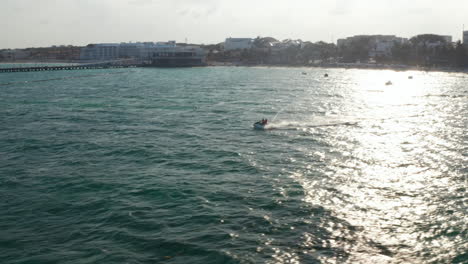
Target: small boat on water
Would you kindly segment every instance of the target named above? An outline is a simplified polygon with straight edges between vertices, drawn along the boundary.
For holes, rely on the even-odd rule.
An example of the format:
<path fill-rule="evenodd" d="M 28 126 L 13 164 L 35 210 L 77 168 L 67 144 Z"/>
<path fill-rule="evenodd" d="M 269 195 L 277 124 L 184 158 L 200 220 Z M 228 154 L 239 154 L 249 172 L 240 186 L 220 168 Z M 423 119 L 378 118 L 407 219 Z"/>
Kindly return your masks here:
<path fill-rule="evenodd" d="M 256 130 L 265 130 L 265 126 L 267 125 L 265 125 L 260 122 L 256 122 L 255 124 L 254 122 L 253 128 Z"/>
<path fill-rule="evenodd" d="M 388 86 L 388 85 L 392 85 L 394 84 L 390 81 L 388 81 L 384 84 Z"/>
<path fill-rule="evenodd" d="M 268 120 L 267 119 L 263 119 L 260 121 L 256 122 L 253 124 L 253 128 L 256 130 L 265 130 L 268 123 Z"/>

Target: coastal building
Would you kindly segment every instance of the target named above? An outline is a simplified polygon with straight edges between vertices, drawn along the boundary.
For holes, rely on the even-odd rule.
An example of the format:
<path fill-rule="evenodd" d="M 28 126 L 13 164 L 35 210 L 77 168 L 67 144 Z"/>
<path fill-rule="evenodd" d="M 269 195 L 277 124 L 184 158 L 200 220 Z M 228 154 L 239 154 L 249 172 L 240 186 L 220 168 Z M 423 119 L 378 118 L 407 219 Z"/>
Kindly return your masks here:
<path fill-rule="evenodd" d="M 123 59 L 131 59 L 134 63 L 143 64 L 149 66 L 200 66 L 205 64 L 205 53 L 203 49 L 197 46 L 178 46 L 175 41 L 170 41 L 166 42 L 143 42 L 131 43 L 109 44 L 91 44 L 81 49 L 80 60 L 101 61 Z"/>
<path fill-rule="evenodd" d="M 80 55 L 81 47 L 59 45 L 61 46 L 57 46 L 36 48 L 16 49 L 12 49 L 0 50 L 0 60 L 5 61 L 19 61 L 23 60 L 38 61 L 36 62 L 42 61 L 46 62 L 55 61 L 71 61 L 78 60 Z"/>
<path fill-rule="evenodd" d="M 143 42 L 140 47 L 138 60 L 139 59 L 142 62 L 146 62 L 150 61 L 151 56 L 152 52 L 156 47 L 157 43 L 151 42 Z"/>
<path fill-rule="evenodd" d="M 419 46 L 423 46 L 427 48 L 432 49 L 449 45 L 452 45 L 452 36 L 446 35 L 426 34 L 420 34 L 422 35 L 417 35 L 412 38 L 411 40 L 413 45 Z"/>
<path fill-rule="evenodd" d="M 236 50 L 248 49 L 252 48 L 253 44 L 253 39 L 251 38 L 227 38 L 224 43 L 224 49 L 225 51 Z"/>
<path fill-rule="evenodd" d="M 163 67 L 183 67 L 202 66 L 206 65 L 206 55 L 205 51 L 201 48 L 197 46 L 177 46 L 174 40 L 169 42 L 162 42 L 156 43 L 156 46 L 149 51 L 151 52 L 148 66 Z"/>
<path fill-rule="evenodd" d="M 468 31 L 463 31 L 463 44 L 467 46 L 468 46 Z"/>
<path fill-rule="evenodd" d="M 277 51 L 285 49 L 292 47 L 302 47 L 302 41 L 300 40 L 286 39 L 282 41 L 273 42 L 272 45 L 272 50 L 275 51 L 275 50 Z"/>
<path fill-rule="evenodd" d="M 143 44 L 141 43 L 120 43 L 118 50 L 118 57 L 121 58 L 136 58 L 141 56 L 141 51 L 143 47 Z"/>
<path fill-rule="evenodd" d="M 68 46 L 61 45 L 59 46 L 43 48 L 31 48 L 27 49 L 30 53 L 29 59 L 36 61 L 49 61 L 60 60 L 62 61 L 67 60 L 71 61 L 78 60 L 80 56 L 80 52 L 81 48 L 80 47 Z"/>
<path fill-rule="evenodd" d="M 441 35 L 442 38 L 448 43 L 452 43 L 453 41 L 452 40 L 452 36 L 446 35 Z"/>
<path fill-rule="evenodd" d="M 338 49 L 343 49 L 352 45 L 355 43 L 365 42 L 367 43 L 370 39 L 374 37 L 375 36 L 369 35 L 357 35 L 349 37 L 348 37 L 344 39 L 338 39 L 337 41 L 337 45 Z"/>
<path fill-rule="evenodd" d="M 155 44 L 155 48 L 162 49 L 172 49 L 176 47 L 177 47 L 177 45 L 176 41 L 169 41 L 165 42 L 156 42 Z"/>
<path fill-rule="evenodd" d="M 395 35 L 376 35 L 371 41 L 371 48 L 369 52 L 369 56 L 372 58 L 379 57 L 387 57 L 392 55 L 392 51 L 393 47 L 397 44 L 402 44 L 406 43 L 409 39 L 393 36 Z"/>
<path fill-rule="evenodd" d="M 80 55 L 80 59 L 83 60 L 114 60 L 119 58 L 119 52 L 120 44 L 110 43 L 107 43 L 103 44 L 90 44 L 83 48 L 82 49 Z"/>
<path fill-rule="evenodd" d="M 8 49 L 0 51 L 0 59 L 7 61 L 23 60 L 29 58 L 30 54 L 31 54 L 29 50 L 21 49 Z"/>
<path fill-rule="evenodd" d="M 354 45 L 361 46 L 365 46 L 368 50 L 368 54 L 371 58 L 387 56 L 391 56 L 393 47 L 397 44 L 403 44 L 408 42 L 407 38 L 398 37 L 394 35 L 358 35 L 350 37 L 343 39 L 337 39 L 337 45 L 338 49 L 343 50 L 350 47 Z"/>

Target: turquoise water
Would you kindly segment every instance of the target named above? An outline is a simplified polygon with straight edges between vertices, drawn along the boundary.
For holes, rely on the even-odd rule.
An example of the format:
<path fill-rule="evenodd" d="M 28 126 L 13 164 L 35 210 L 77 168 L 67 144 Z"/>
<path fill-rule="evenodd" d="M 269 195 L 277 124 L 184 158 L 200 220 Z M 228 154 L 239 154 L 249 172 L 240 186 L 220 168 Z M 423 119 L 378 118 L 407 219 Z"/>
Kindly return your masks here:
<path fill-rule="evenodd" d="M 468 77 L 464 74 L 330 69 L 278 68 L 208 67 L 183 69 L 127 69 L 0 74 L 0 258 L 2 263 L 466 263 L 468 258 L 466 186 L 468 173 Z M 254 131 L 251 124 L 264 117 L 272 120 L 269 131 Z M 390 87 L 384 85 L 387 80 L 394 82 Z"/>

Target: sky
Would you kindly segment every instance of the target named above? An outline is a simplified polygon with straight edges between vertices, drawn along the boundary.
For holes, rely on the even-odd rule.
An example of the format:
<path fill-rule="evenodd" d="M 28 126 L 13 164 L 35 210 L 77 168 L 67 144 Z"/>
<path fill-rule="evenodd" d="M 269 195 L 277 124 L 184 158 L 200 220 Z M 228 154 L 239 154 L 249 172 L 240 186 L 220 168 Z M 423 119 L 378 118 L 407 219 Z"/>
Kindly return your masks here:
<path fill-rule="evenodd" d="M 96 0 L 0 0 L 0 49 L 9 48 L 43 47 L 55 45 L 86 45 L 90 43 L 108 43 L 175 40 L 181 42 L 204 44 L 216 44 L 228 37 L 263 37 L 270 36 L 279 39 L 301 39 L 305 41 L 317 41 L 334 42 L 338 39 L 361 34 L 382 34 L 395 35 L 408 38 L 418 34 L 429 33 L 445 35 L 451 35 L 455 41 L 461 38 L 463 24 L 468 28 L 468 0 L 281 0 Z"/>

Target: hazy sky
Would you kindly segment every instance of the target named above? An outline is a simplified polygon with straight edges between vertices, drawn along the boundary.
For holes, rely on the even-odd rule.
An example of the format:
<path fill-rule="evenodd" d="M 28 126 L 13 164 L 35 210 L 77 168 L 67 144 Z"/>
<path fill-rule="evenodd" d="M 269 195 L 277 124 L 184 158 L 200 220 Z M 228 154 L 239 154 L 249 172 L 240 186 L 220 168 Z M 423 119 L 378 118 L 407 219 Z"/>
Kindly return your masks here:
<path fill-rule="evenodd" d="M 468 28 L 468 0 L 298 0 L 114 0 L 0 0 L 0 48 L 13 48 L 36 47 L 56 45 L 85 45 L 89 43 L 175 40 L 182 43 L 187 38 L 190 43 L 220 43 L 227 37 L 245 37 L 270 36 L 281 39 L 289 38 L 316 41 L 322 40 L 329 42 L 336 39 L 358 34 L 391 34 L 408 37 L 423 33 L 450 35 L 456 40 L 461 39 L 462 23 Z"/>

